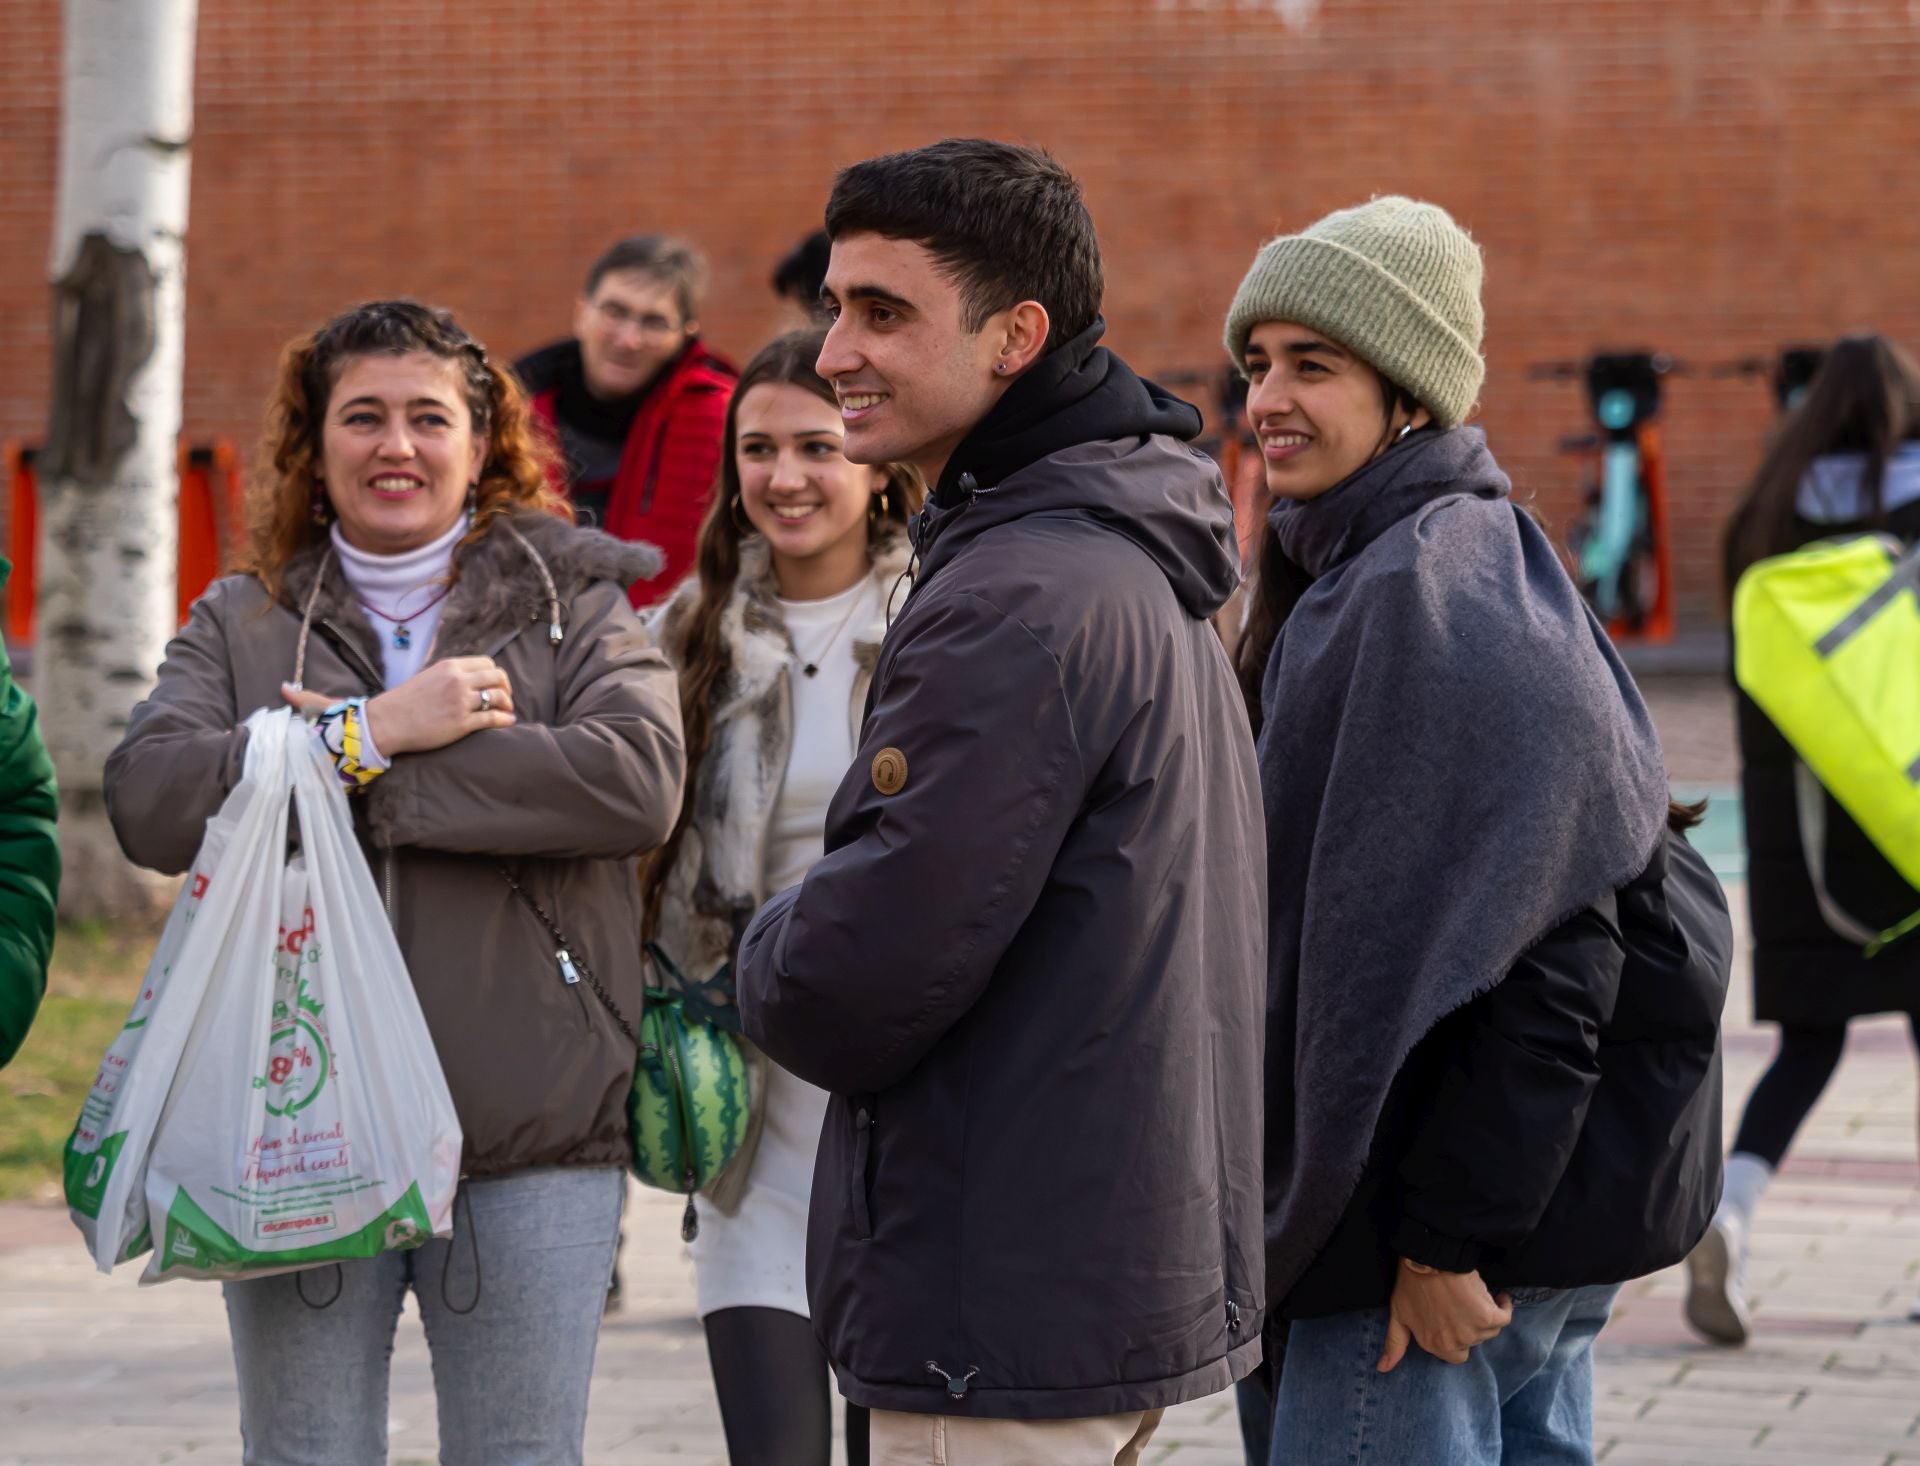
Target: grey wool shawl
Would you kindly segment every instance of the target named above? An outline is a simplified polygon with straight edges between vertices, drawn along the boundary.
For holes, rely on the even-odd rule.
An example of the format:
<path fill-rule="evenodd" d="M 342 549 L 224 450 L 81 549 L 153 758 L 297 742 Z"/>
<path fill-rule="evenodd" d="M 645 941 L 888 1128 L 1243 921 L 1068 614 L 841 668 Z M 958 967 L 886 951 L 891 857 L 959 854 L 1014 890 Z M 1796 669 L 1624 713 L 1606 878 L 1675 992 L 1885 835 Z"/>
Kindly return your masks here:
<path fill-rule="evenodd" d="M 1533 943 L 1646 868 L 1665 818 L 1667 791 L 1658 739 L 1637 689 L 1540 528 L 1510 501 L 1510 486 L 1475 428 L 1414 433 L 1318 499 L 1281 503 L 1270 517 L 1284 553 L 1314 579 L 1285 624 L 1265 673 L 1259 762 L 1269 846 L 1270 944 L 1265 1201 L 1269 1299 L 1283 1301 L 1332 1234 L 1360 1180 L 1389 1088 L 1414 1046 L 1445 1016 L 1495 986 Z"/>

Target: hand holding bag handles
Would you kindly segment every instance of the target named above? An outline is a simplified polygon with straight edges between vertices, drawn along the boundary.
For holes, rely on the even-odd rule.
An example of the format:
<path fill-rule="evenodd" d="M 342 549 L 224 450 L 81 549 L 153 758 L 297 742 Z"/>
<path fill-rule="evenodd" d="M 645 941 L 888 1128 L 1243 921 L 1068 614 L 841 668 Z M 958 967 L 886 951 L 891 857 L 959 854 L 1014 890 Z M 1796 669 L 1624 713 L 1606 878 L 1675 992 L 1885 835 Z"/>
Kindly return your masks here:
<path fill-rule="evenodd" d="M 412 1247 L 449 1231 L 463 1138 L 434 1045 L 333 772 L 289 708 L 251 716 L 245 778 L 208 827 L 215 860 L 195 864 L 199 876 L 183 894 L 182 941 L 154 994 L 130 1021 L 153 1030 L 126 1051 L 128 1083 L 104 1111 L 91 1096 L 75 1148 L 99 1135 L 100 1188 L 90 1192 L 88 1166 L 74 1206 L 103 1269 L 138 1250 L 144 1239 L 124 1234 L 142 1218 L 134 1192 L 142 1193 L 154 1251 L 142 1280 L 255 1277 Z M 301 851 L 288 855 L 289 803 L 298 807 Z"/>

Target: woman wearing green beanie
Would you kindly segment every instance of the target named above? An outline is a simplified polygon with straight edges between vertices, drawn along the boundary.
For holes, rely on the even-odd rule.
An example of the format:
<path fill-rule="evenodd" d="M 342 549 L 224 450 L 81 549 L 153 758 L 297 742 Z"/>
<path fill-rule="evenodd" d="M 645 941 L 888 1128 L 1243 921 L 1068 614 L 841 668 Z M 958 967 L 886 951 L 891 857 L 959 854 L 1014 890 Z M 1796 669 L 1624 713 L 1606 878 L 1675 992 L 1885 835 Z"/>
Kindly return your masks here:
<path fill-rule="evenodd" d="M 1713 876 L 1675 832 L 1657 737 L 1637 690 L 1537 524 L 1517 507 L 1480 431 L 1463 427 L 1483 380 L 1480 250 L 1442 209 L 1406 198 L 1380 198 L 1265 245 L 1240 287 L 1227 320 L 1226 347 L 1250 380 L 1248 412 L 1274 498 L 1239 667 L 1257 732 L 1269 846 L 1266 1221 L 1269 1314 L 1284 1354 L 1271 1435 L 1272 1462 L 1590 1462 L 1592 1345 L 1621 1282 L 1682 1259 L 1707 1223 L 1718 1191 L 1718 1019 L 1732 937 Z"/>

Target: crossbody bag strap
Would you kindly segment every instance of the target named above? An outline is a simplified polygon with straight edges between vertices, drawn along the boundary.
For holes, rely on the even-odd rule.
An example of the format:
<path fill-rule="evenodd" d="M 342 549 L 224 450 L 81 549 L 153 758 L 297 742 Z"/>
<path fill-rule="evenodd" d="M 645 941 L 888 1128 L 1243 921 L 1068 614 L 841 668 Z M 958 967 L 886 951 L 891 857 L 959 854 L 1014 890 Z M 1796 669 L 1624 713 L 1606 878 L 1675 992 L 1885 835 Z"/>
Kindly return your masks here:
<path fill-rule="evenodd" d="M 583 979 L 609 1013 L 622 1033 L 638 1046 L 640 1041 L 636 1026 L 631 1023 L 591 970 L 582 953 L 570 945 L 554 921 L 524 887 L 507 864 L 502 860 L 497 867 L 501 875 L 520 900 L 548 931 L 555 944 L 555 955 L 563 977 L 571 970 Z"/>

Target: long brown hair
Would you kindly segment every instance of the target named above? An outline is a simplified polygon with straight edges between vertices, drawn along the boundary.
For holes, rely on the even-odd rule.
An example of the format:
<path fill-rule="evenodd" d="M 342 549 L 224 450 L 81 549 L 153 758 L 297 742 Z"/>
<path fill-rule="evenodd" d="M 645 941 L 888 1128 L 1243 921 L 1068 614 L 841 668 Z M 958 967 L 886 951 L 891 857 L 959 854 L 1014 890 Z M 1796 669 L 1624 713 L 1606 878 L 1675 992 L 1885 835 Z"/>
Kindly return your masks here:
<path fill-rule="evenodd" d="M 714 692 L 731 664 L 731 654 L 720 622 L 740 575 L 742 543 L 755 532 L 745 518 L 736 453 L 738 408 L 748 392 L 758 385 L 800 386 L 829 404 L 838 404 L 833 390 L 814 368 L 824 342 L 824 329 L 809 328 L 782 335 L 765 346 L 749 361 L 735 385 L 726 412 L 717 485 L 701 527 L 696 548 L 697 598 L 678 631 L 669 635 L 664 647 L 679 669 L 679 690 L 688 776 L 680 814 L 668 841 L 647 860 L 641 874 L 647 937 L 656 930 L 663 887 L 695 806 L 699 769 L 712 738 Z M 869 518 L 870 540 L 888 528 L 902 529 L 924 499 L 925 483 L 917 470 L 907 464 L 888 464 L 886 488 L 875 495 Z"/>
<path fill-rule="evenodd" d="M 1761 559 L 1792 551 L 1806 540 L 1796 515 L 1799 486 L 1815 459 L 1826 454 L 1862 454 L 1867 524 L 1878 529 L 1886 527 L 1882 483 L 1887 462 L 1903 441 L 1920 435 L 1920 365 L 1898 345 L 1876 334 L 1844 337 L 1829 350 L 1800 403 L 1782 420 L 1744 497 L 1728 524 L 1723 550 L 1724 593 L 1730 606 L 1733 587 L 1745 570 Z"/>
<path fill-rule="evenodd" d="M 487 450 L 474 500 L 471 531 L 462 545 L 481 538 L 493 518 L 515 506 L 543 510 L 571 518 L 570 506 L 553 488 L 551 448 L 533 426 L 526 396 L 511 373 L 497 366 L 449 312 L 403 299 L 363 303 L 341 314 L 317 330 L 292 341 L 283 349 L 246 499 L 248 549 L 240 566 L 277 596 L 288 561 L 329 532 L 314 512 L 324 493 L 316 478 L 327 402 L 345 364 L 366 355 L 424 352 L 458 367 L 474 433 L 487 439 Z"/>
<path fill-rule="evenodd" d="M 1285 622 L 1313 582 L 1313 577 L 1286 555 L 1270 522 L 1261 524 L 1256 567 L 1244 631 L 1235 647 L 1234 669 L 1255 739 L 1259 737 L 1263 722 L 1261 695 L 1266 668 Z M 1420 405 L 1417 399 L 1374 369 L 1380 385 L 1388 434 L 1397 412 L 1414 412 Z M 1389 445 L 1389 437 L 1381 438 L 1382 449 Z"/>

